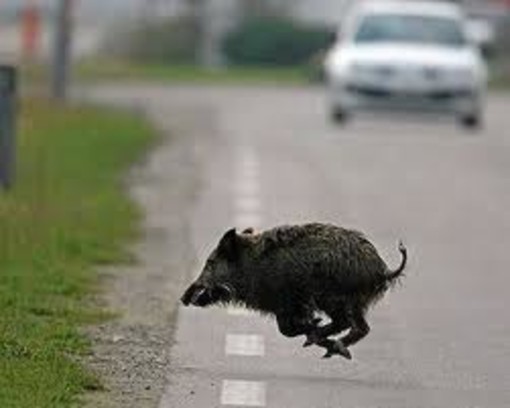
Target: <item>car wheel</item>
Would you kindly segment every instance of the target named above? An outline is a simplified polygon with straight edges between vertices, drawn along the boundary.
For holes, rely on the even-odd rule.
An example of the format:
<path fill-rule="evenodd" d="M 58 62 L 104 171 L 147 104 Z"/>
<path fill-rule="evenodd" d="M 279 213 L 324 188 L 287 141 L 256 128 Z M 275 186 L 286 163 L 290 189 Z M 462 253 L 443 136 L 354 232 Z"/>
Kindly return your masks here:
<path fill-rule="evenodd" d="M 468 129 L 475 130 L 479 129 L 482 125 L 482 121 L 480 115 L 478 114 L 467 114 L 469 115 L 462 116 L 460 119 L 460 123 L 464 128 Z"/>
<path fill-rule="evenodd" d="M 349 119 L 350 115 L 344 110 L 341 108 L 333 108 L 331 112 L 331 120 L 336 124 L 342 125 L 346 123 Z"/>

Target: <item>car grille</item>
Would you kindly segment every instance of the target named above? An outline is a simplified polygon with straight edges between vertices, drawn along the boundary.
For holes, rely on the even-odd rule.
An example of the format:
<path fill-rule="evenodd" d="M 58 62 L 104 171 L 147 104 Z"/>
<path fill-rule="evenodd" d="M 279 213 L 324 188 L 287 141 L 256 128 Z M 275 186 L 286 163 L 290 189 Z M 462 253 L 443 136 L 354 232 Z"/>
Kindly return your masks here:
<path fill-rule="evenodd" d="M 464 90 L 460 89 L 456 90 L 437 90 L 409 92 L 401 91 L 396 91 L 385 88 L 374 86 L 349 84 L 346 88 L 348 92 L 366 97 L 382 99 L 389 98 L 397 99 L 400 98 L 404 98 L 408 99 L 410 98 L 434 100 L 441 101 L 445 101 L 457 98 L 470 96 L 472 92 L 468 90 Z"/>

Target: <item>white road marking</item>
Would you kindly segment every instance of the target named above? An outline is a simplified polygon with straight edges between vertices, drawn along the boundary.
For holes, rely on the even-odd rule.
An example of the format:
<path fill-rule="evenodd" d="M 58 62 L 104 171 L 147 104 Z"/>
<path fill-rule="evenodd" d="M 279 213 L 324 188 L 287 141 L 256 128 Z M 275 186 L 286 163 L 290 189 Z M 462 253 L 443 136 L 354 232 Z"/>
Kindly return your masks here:
<path fill-rule="evenodd" d="M 260 213 L 260 200 L 258 197 L 245 195 L 247 196 L 239 196 L 235 199 L 234 203 L 236 214 L 241 213 Z"/>
<path fill-rule="evenodd" d="M 246 198 L 254 199 L 259 197 L 259 186 L 257 178 L 249 178 L 240 176 L 239 181 L 238 179 L 234 187 L 234 193 L 235 199 Z"/>
<path fill-rule="evenodd" d="M 253 357 L 259 356 L 260 357 L 265 355 L 265 346 L 264 337 L 260 335 L 250 334 L 226 334 L 225 350 L 225 354 L 228 355 L 242 356 Z"/>
<path fill-rule="evenodd" d="M 234 210 L 234 223 L 240 230 L 251 227 L 258 228 L 261 226 L 261 207 L 259 177 L 259 163 L 255 151 L 250 147 L 245 145 L 239 147 L 236 166 L 236 177 L 233 188 Z"/>
<path fill-rule="evenodd" d="M 258 179 L 260 173 L 258 164 L 249 164 L 249 162 L 246 162 L 239 170 L 238 174 L 242 174 L 246 179 Z"/>
<path fill-rule="evenodd" d="M 234 224 L 238 229 L 242 231 L 244 229 L 252 227 L 256 229 L 260 228 L 261 224 L 261 218 L 258 214 L 254 213 L 251 214 L 247 213 L 245 214 L 241 214 L 236 216 L 234 220 Z"/>
<path fill-rule="evenodd" d="M 260 228 L 262 219 L 261 212 L 259 176 L 260 167 L 255 152 L 251 147 L 245 145 L 238 148 L 235 173 L 236 177 L 233 187 L 234 220 L 236 227 L 241 230 L 249 227 Z M 255 407 L 262 407 L 266 405 L 266 383 L 236 380 L 224 380 L 222 385 L 221 404 L 240 407 L 248 406 Z M 262 335 L 252 334 L 228 334 L 225 339 L 225 354 L 229 356 L 260 357 L 265 355 L 265 340 Z M 243 308 L 229 307 L 227 312 L 233 316 L 250 316 L 254 313 Z"/>
<path fill-rule="evenodd" d="M 262 407 L 266 405 L 266 384 L 262 382 L 231 380 L 224 380 L 222 386 L 221 403 L 222 405 L 241 406 Z"/>
<path fill-rule="evenodd" d="M 255 154 L 251 149 L 243 149 L 239 155 L 237 160 L 236 167 L 237 185 L 248 185 L 251 187 L 258 187 L 258 183 L 260 171 L 260 166 Z"/>
<path fill-rule="evenodd" d="M 256 167 L 260 164 L 259 163 L 257 159 L 257 156 L 253 147 L 249 145 L 242 145 L 237 148 L 236 156 L 241 159 L 239 162 L 250 166 Z"/>
<path fill-rule="evenodd" d="M 238 167 L 238 171 L 249 176 L 254 176 L 259 175 L 260 165 L 254 153 L 252 152 L 244 152 L 239 155 Z"/>

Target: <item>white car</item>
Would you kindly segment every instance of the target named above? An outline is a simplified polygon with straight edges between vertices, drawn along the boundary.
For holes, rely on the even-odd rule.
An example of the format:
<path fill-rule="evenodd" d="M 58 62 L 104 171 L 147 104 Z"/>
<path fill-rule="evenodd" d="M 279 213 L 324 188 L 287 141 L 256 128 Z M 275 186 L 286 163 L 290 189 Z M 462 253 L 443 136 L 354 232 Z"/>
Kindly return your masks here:
<path fill-rule="evenodd" d="M 330 96 L 330 107 L 333 120 L 342 122 L 357 111 L 371 109 L 430 111 L 453 114 L 464 126 L 475 127 L 482 123 L 485 90 L 487 85 L 487 67 L 478 47 L 470 38 L 467 21 L 460 7 L 452 3 L 440 2 L 369 0 L 360 4 L 347 16 L 335 45 L 327 53 L 324 65 Z"/>

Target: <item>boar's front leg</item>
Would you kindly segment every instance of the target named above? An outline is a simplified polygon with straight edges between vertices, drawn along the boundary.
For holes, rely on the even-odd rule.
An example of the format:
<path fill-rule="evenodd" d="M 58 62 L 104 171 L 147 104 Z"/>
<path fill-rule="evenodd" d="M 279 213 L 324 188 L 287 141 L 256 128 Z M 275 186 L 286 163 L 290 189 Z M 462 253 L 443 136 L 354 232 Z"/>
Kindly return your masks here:
<path fill-rule="evenodd" d="M 328 324 L 324 326 L 318 326 L 311 332 L 307 335 L 307 339 L 303 345 L 303 347 L 308 347 L 314 344 L 318 344 L 319 341 L 326 339 L 331 336 L 338 334 L 347 329 L 350 328 L 350 323 L 348 319 L 347 319 L 343 310 L 331 316 L 332 321 Z"/>
<path fill-rule="evenodd" d="M 331 357 L 336 354 L 338 354 L 350 360 L 352 357 L 348 347 L 356 343 L 366 336 L 369 332 L 370 328 L 364 317 L 363 308 L 358 305 L 352 305 L 346 309 L 346 316 L 341 321 L 351 328 L 346 335 L 337 340 L 332 340 L 324 338 L 314 342 L 316 344 L 327 349 L 327 351 L 324 357 L 327 358 Z M 343 325 L 343 329 L 348 328 Z M 324 329 L 328 329 L 327 325 Z"/>

